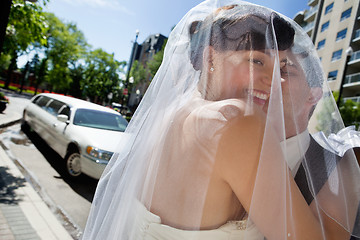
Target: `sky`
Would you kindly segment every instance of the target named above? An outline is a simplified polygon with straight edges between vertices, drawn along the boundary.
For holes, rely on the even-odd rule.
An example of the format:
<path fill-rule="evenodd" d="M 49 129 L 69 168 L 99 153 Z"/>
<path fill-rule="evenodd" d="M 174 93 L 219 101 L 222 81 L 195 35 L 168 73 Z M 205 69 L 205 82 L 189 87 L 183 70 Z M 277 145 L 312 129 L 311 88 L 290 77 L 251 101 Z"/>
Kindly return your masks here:
<path fill-rule="evenodd" d="M 50 0 L 44 10 L 53 13 L 64 22 L 72 22 L 76 24 L 79 30 L 83 32 L 87 41 L 94 49 L 101 48 L 109 53 L 114 53 L 116 60 L 123 61 L 128 61 L 130 57 L 132 45 L 135 39 L 136 30 L 139 30 L 138 44 L 141 44 L 149 35 L 160 33 L 168 38 L 171 30 L 191 8 L 202 2 L 202 0 Z M 291 18 L 298 12 L 308 8 L 307 5 L 308 0 L 248 0 L 250 2 L 268 7 Z"/>

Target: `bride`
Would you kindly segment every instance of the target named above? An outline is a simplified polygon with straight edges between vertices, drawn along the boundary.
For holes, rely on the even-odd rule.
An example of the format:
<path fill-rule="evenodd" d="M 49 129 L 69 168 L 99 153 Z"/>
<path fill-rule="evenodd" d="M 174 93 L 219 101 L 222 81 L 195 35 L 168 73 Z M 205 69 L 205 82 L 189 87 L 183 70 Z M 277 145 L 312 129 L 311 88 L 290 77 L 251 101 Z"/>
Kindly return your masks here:
<path fill-rule="evenodd" d="M 327 136 L 340 130 L 343 125 L 330 91 L 324 81 L 322 69 L 310 39 L 293 21 L 267 8 L 234 0 L 208 0 L 189 11 L 171 33 L 165 51 L 163 62 L 127 129 L 127 138 L 120 140 L 118 153 L 113 156 L 99 182 L 83 239 L 176 239 L 237 239 L 246 240 L 265 239 L 350 239 L 351 235 L 360 236 L 359 216 L 359 169 L 352 150 L 340 155 L 332 148 L 327 148 L 327 139 L 318 144 L 313 135 L 318 128 Z M 320 124 L 328 119 L 320 116 L 334 116 L 328 124 Z"/>

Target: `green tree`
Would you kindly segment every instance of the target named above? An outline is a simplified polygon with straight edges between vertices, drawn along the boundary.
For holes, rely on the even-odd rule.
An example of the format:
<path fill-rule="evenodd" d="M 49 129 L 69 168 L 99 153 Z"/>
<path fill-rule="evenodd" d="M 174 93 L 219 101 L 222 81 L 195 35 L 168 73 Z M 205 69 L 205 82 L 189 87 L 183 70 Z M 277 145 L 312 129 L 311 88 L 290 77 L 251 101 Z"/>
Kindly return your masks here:
<path fill-rule="evenodd" d="M 45 53 L 48 63 L 48 72 L 46 80 L 49 82 L 53 91 L 59 92 L 67 94 L 70 90 L 72 79 L 71 74 L 72 70 L 76 69 L 80 63 L 79 59 L 84 58 L 88 45 L 82 32 L 78 30 L 75 24 L 71 23 L 65 24 L 52 13 L 46 13 L 46 16 L 49 26 L 47 34 L 48 39 L 48 43 L 45 48 Z"/>
<path fill-rule="evenodd" d="M 339 91 L 333 91 L 332 93 L 335 100 L 337 103 L 339 95 Z"/>
<path fill-rule="evenodd" d="M 135 60 L 130 71 L 130 76 L 133 77 L 134 82 L 133 80 L 132 86 L 136 86 L 137 85 L 145 80 L 148 72 L 147 71 L 142 64 L 137 61 L 139 60 Z M 130 85 L 129 88 L 131 87 Z"/>
<path fill-rule="evenodd" d="M 338 119 L 337 108 L 336 103 L 331 95 L 330 95 L 326 97 L 325 96 L 323 100 L 317 104 L 316 108 L 321 110 L 319 111 L 314 113 L 314 114 L 317 120 L 317 124 L 316 129 L 319 131 L 323 131 L 325 135 L 327 135 L 342 128 L 341 121 L 341 119 Z M 328 127 L 331 126 L 331 129 Z"/>
<path fill-rule="evenodd" d="M 81 89 L 85 92 L 83 93 L 93 101 L 100 103 L 107 101 L 107 97 L 110 92 L 117 95 L 118 90 L 119 92 L 120 79 L 119 74 L 123 72 L 123 68 L 126 63 L 124 62 L 120 62 L 114 59 L 114 55 L 108 53 L 101 49 L 96 49 L 89 52 L 86 59 L 84 67 L 84 79 L 81 84 Z"/>
<path fill-rule="evenodd" d="M 47 60 L 46 58 L 42 58 L 44 59 L 40 60 L 40 63 L 35 65 L 34 67 L 35 81 L 35 90 L 34 94 L 36 95 L 38 90 L 38 88 L 45 80 L 45 79 L 47 72 Z"/>
<path fill-rule="evenodd" d="M 360 103 L 354 102 L 350 100 L 348 100 L 340 106 L 339 109 L 340 112 L 345 126 L 355 125 L 356 127 L 356 129 L 358 129 L 360 122 Z"/>
<path fill-rule="evenodd" d="M 163 45 L 161 50 L 154 55 L 153 59 L 148 62 L 147 65 L 152 78 L 154 77 L 161 64 L 163 59 L 164 51 L 167 41 L 166 39 Z"/>
<path fill-rule="evenodd" d="M 81 88 L 81 84 L 84 80 L 84 72 L 85 70 L 83 65 L 78 65 L 73 68 L 70 69 L 70 76 L 72 80 L 72 81 L 70 84 L 69 94 L 74 97 L 81 98 L 83 98 L 83 92 Z"/>
<path fill-rule="evenodd" d="M 27 50 L 29 46 L 33 45 L 37 45 L 41 46 L 46 44 L 46 32 L 47 26 L 42 8 L 39 4 L 21 0 L 13 0 L 11 7 L 7 26 L 5 36 L 3 48 L 3 54 L 10 56 L 10 60 L 8 63 L 8 75 L 5 87 L 7 89 L 10 82 L 10 76 L 13 70 L 17 68 L 16 63 L 18 56 L 22 54 Z M 47 1 L 42 1 L 45 3 Z"/>
<path fill-rule="evenodd" d="M 338 92 L 333 92 L 334 99 L 332 99 L 331 96 L 325 98 L 321 103 L 320 110 L 316 115 L 318 122 L 317 126 L 317 130 L 322 131 L 327 135 L 342 128 L 341 121 L 342 120 L 345 126 L 349 126 L 354 125 L 357 129 L 360 124 L 360 103 L 355 102 L 348 100 L 345 102 L 340 101 L 339 111 L 342 119 L 339 119 L 336 117 L 338 116 L 335 101 L 339 95 Z M 329 130 L 329 132 L 326 132 L 325 129 Z M 333 129 L 329 129 L 330 125 Z"/>
<path fill-rule="evenodd" d="M 8 68 L 11 61 L 11 56 L 9 55 L 2 54 L 0 57 L 0 69 L 1 71 Z"/>

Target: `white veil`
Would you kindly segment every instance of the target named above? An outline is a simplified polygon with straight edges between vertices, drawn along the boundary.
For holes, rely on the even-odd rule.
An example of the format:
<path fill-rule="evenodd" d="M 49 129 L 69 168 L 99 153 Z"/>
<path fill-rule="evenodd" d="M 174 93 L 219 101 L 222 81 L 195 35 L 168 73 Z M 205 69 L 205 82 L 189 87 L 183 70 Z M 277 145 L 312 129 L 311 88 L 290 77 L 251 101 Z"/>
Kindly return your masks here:
<path fill-rule="evenodd" d="M 352 147 L 350 135 L 355 132 L 348 128 L 337 134 L 344 127 L 330 90 L 324 78 L 320 63 L 313 45 L 306 33 L 290 19 L 267 8 L 235 0 L 207 0 L 190 10 L 177 25 L 172 32 L 167 43 L 162 64 L 152 82 L 126 130 L 126 138 L 120 141 L 117 154 L 111 159 L 98 184 L 83 239 L 212 239 L 224 239 L 217 235 L 219 228 L 231 235 L 228 239 L 348 239 L 352 236 L 360 237 L 359 209 L 360 199 L 360 172 Z M 228 226 L 236 227 L 228 231 Z"/>

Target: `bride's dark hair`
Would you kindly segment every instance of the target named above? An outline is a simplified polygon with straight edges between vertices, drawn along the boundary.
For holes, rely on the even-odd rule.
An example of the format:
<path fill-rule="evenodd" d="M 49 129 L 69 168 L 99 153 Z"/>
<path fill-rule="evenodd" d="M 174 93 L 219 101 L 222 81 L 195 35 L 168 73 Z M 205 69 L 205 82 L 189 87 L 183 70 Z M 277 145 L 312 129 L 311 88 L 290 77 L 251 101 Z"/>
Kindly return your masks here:
<path fill-rule="evenodd" d="M 211 14 L 202 21 L 196 21 L 191 24 L 189 31 L 190 35 L 191 51 L 190 55 L 192 64 L 196 70 L 200 70 L 202 65 L 202 57 L 203 51 L 206 46 L 212 46 L 215 50 L 222 51 L 228 50 L 232 51 L 247 50 L 259 50 L 272 49 L 285 50 L 292 46 L 295 32 L 290 23 L 274 12 L 268 12 L 258 13 L 260 12 L 241 13 L 236 5 L 221 7 Z"/>

